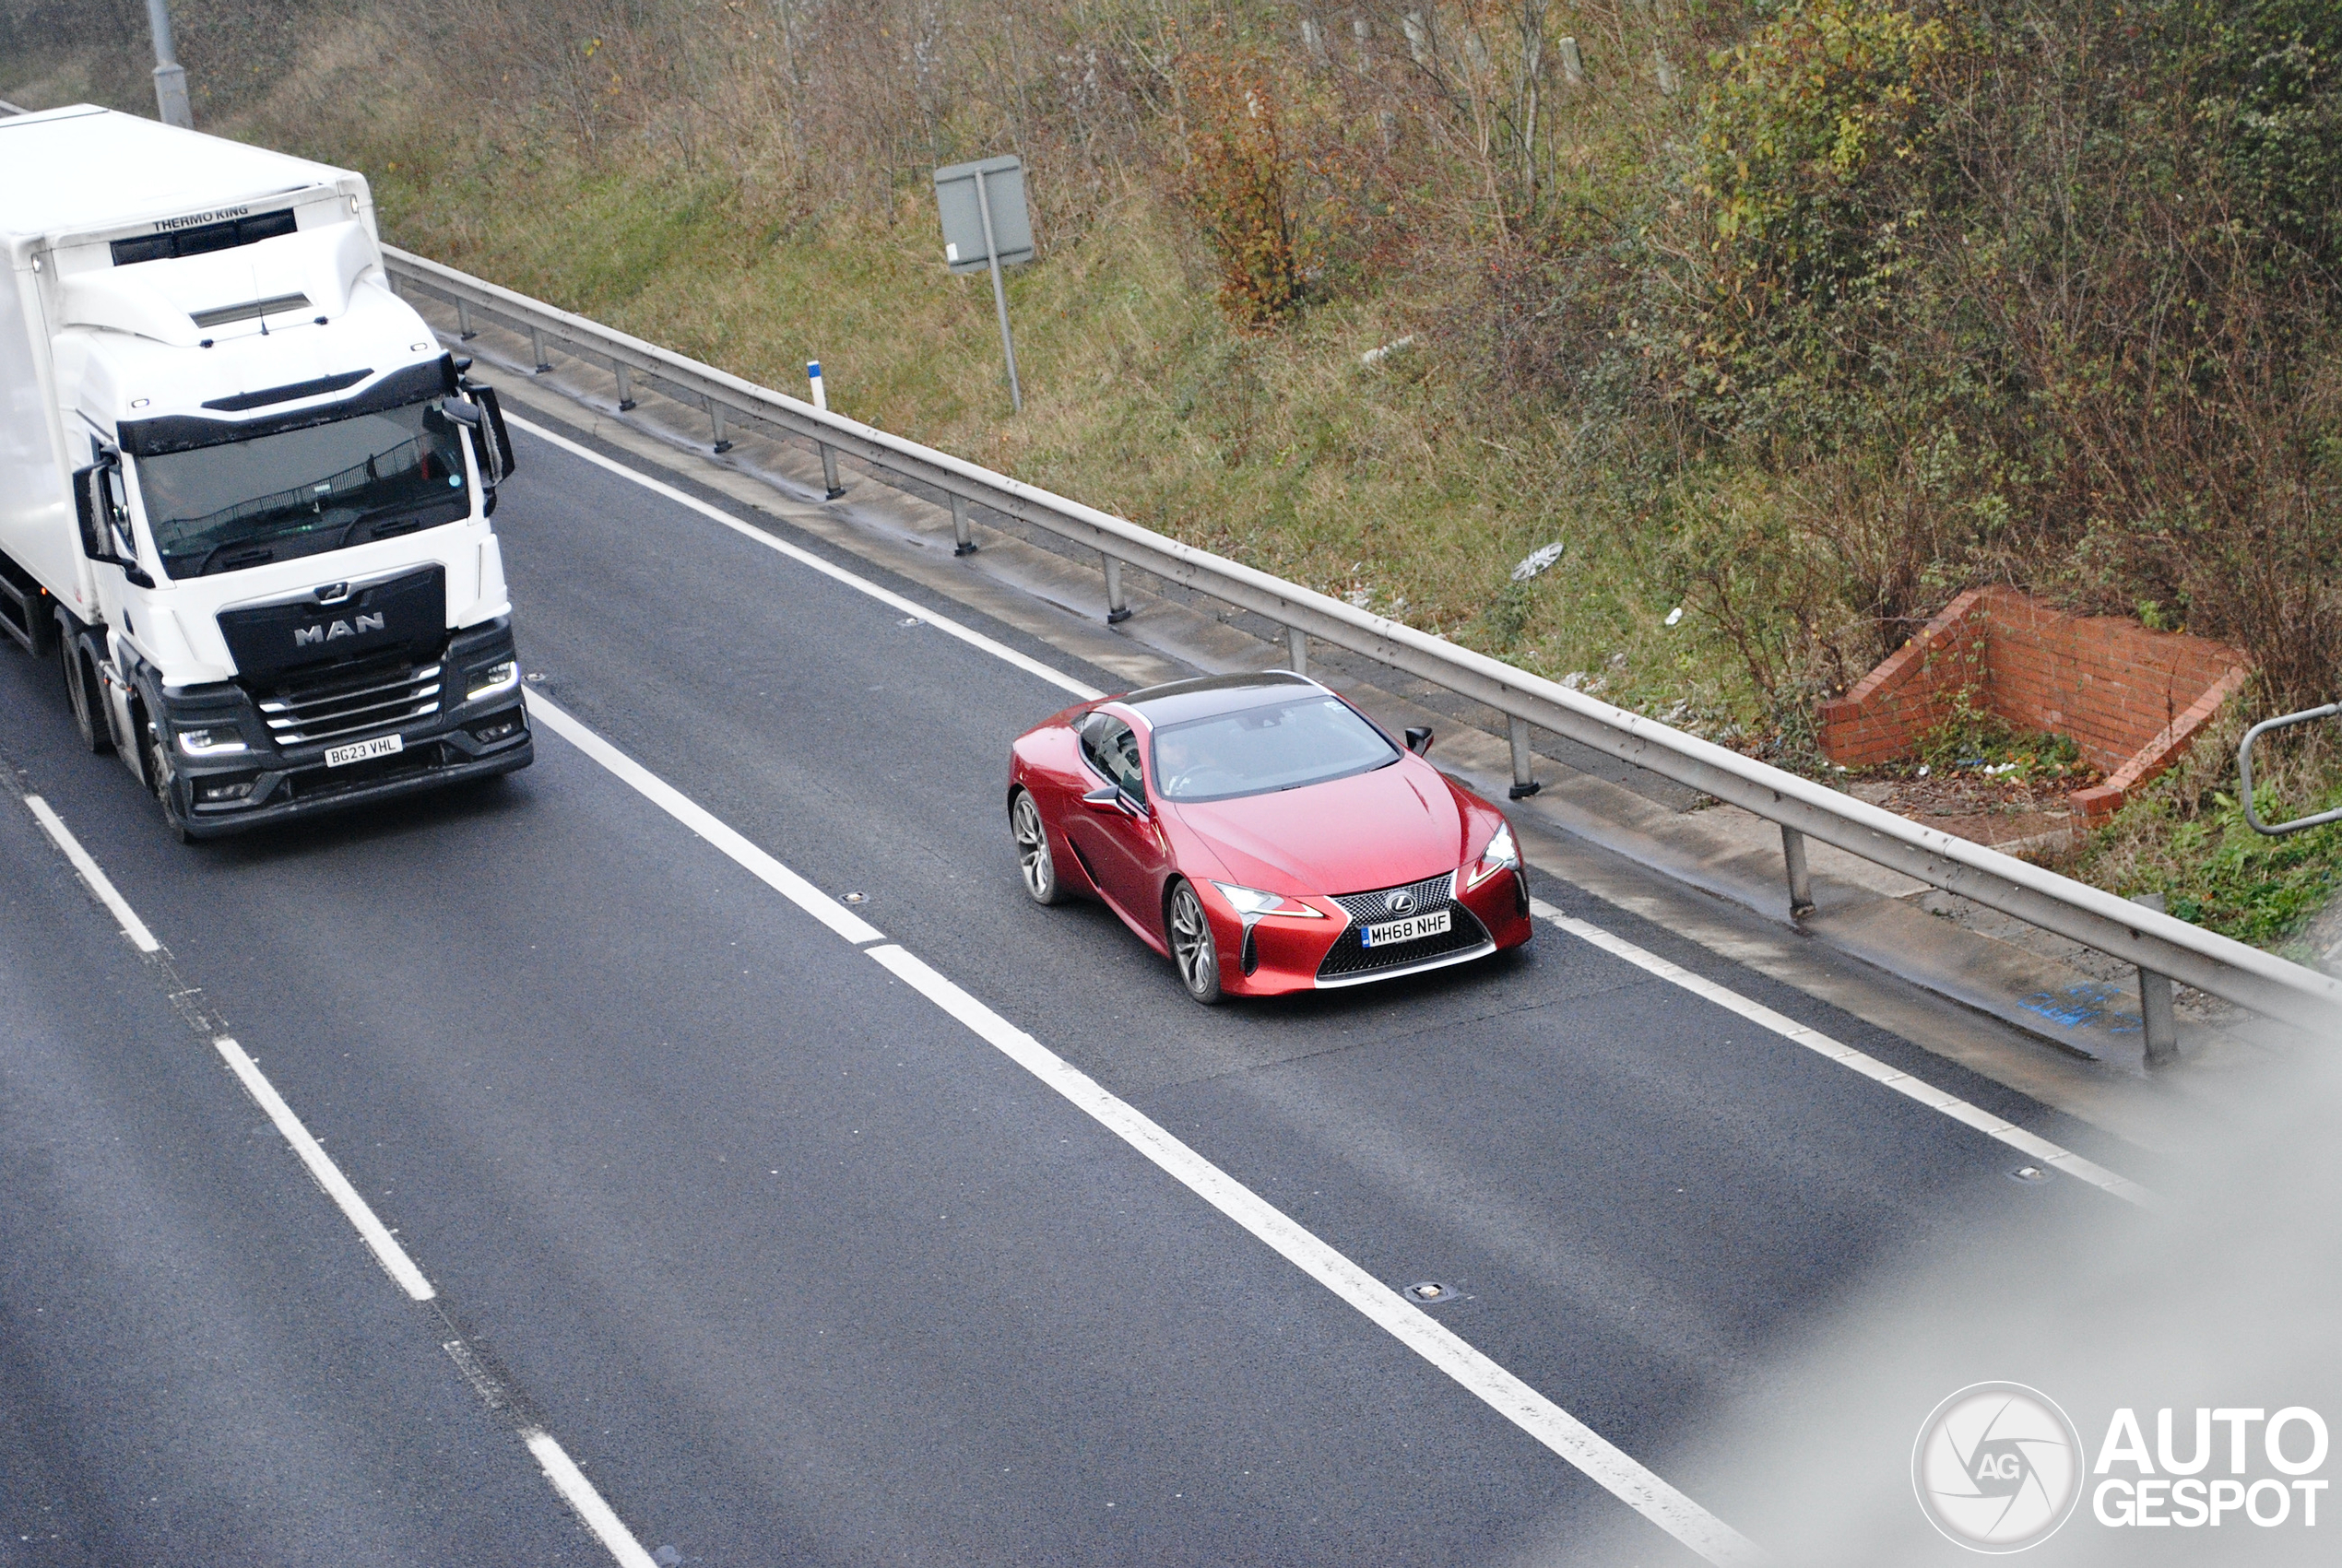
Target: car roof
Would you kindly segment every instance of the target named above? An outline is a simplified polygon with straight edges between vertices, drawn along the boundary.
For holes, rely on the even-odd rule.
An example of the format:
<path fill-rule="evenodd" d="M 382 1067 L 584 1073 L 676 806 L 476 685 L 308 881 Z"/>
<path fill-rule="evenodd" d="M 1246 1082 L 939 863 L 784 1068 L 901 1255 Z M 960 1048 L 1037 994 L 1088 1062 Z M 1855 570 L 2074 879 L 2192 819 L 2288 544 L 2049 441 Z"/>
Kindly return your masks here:
<path fill-rule="evenodd" d="M 1118 701 L 1141 713 L 1153 728 L 1288 700 L 1306 691 L 1326 690 L 1317 682 L 1291 672 L 1271 671 L 1190 678 L 1139 690 L 1124 695 Z"/>

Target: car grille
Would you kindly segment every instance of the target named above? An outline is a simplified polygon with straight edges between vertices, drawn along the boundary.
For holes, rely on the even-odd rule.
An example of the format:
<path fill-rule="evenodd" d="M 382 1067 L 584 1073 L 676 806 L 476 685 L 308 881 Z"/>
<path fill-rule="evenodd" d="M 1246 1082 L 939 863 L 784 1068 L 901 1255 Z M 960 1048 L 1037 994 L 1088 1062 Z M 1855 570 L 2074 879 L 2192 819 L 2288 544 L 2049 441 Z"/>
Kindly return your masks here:
<path fill-rule="evenodd" d="M 440 711 L 442 666 L 436 662 L 418 666 L 400 657 L 339 667 L 329 674 L 284 684 L 258 703 L 273 741 L 281 748 L 327 744 L 389 730 Z"/>
<path fill-rule="evenodd" d="M 1353 920 L 1332 945 L 1318 970 L 1318 979 L 1327 980 L 1412 966 L 1489 944 L 1487 929 L 1454 896 L 1454 872 L 1401 887 L 1332 897 L 1351 916 Z M 1447 908 L 1453 914 L 1448 933 L 1384 949 L 1366 949 L 1361 941 L 1360 927 L 1399 918 L 1389 901 L 1401 892 L 1413 897 L 1414 914 Z"/>

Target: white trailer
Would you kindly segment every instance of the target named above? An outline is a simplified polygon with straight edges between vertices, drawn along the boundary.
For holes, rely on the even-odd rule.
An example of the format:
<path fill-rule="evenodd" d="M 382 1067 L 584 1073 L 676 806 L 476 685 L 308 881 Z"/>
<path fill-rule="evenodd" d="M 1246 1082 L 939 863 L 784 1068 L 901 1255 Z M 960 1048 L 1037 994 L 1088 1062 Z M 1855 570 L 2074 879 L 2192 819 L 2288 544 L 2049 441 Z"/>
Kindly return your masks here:
<path fill-rule="evenodd" d="M 359 174 L 85 104 L 0 121 L 0 630 L 35 655 L 55 655 L 84 741 L 119 753 L 182 838 L 205 837 L 525 766 L 532 759 L 499 547 L 489 519 L 513 456 L 492 389 L 470 382 L 384 274 L 367 182 Z"/>

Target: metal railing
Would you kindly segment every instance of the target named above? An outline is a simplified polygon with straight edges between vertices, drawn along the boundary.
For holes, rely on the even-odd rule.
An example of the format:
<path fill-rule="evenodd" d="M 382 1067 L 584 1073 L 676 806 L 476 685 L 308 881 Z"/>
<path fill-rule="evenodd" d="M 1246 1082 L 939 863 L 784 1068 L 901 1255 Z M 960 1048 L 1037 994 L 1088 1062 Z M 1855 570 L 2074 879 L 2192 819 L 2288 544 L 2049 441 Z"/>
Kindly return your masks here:
<path fill-rule="evenodd" d="M 1120 578 L 1126 565 L 1270 619 L 1285 629 L 1293 668 L 1306 669 L 1309 639 L 1318 639 L 1487 705 L 1508 718 L 1519 783 L 1526 784 L 1528 725 L 1544 729 L 1770 819 L 1780 827 L 1792 914 L 1812 910 L 1804 841 L 1807 837 L 2257 1012 L 2330 1038 L 2342 1038 L 2342 981 L 1892 813 L 1504 663 L 1040 489 L 790 397 L 586 319 L 409 253 L 385 248 L 390 274 L 408 289 L 455 306 L 460 338 L 469 338 L 479 319 L 500 323 L 527 337 L 538 371 L 550 370 L 549 344 L 615 371 L 621 407 L 632 407 L 636 383 L 656 383 L 708 412 L 713 446 L 726 442 L 726 421 L 754 421 L 815 444 L 829 467 L 840 453 L 947 494 L 964 548 L 968 506 L 975 503 L 1099 553 L 1108 620 L 1127 616 Z"/>
<path fill-rule="evenodd" d="M 2342 702 L 2259 722 L 2247 730 L 2239 746 L 2240 796 L 2245 819 L 2255 831 L 2266 836 L 2283 836 L 2342 819 L 2342 808 L 2273 825 L 2263 822 L 2255 809 L 2251 756 L 2255 741 L 2265 733 L 2342 715 Z"/>

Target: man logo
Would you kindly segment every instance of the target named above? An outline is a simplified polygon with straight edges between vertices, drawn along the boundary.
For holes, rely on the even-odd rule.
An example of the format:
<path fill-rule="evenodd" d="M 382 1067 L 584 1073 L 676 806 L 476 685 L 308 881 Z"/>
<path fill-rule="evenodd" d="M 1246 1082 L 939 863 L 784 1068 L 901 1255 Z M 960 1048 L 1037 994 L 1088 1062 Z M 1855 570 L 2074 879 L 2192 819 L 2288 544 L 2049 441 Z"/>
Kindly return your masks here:
<path fill-rule="evenodd" d="M 383 631 L 385 627 L 385 612 L 369 614 L 361 613 L 354 617 L 354 621 L 337 619 L 329 624 L 293 628 L 293 638 L 297 647 L 326 643 L 339 638 L 361 634 L 368 631 Z"/>
<path fill-rule="evenodd" d="M 2084 1482 L 2079 1434 L 2056 1403 L 2029 1386 L 1989 1382 L 1961 1389 L 1940 1403 L 1922 1424 L 1912 1456 L 1912 1480 L 1919 1503 L 1931 1522 L 1948 1539 L 1975 1551 L 1998 1554 L 2019 1551 L 2041 1543 L 2064 1525 L 2078 1503 Z"/>

